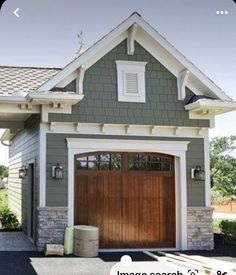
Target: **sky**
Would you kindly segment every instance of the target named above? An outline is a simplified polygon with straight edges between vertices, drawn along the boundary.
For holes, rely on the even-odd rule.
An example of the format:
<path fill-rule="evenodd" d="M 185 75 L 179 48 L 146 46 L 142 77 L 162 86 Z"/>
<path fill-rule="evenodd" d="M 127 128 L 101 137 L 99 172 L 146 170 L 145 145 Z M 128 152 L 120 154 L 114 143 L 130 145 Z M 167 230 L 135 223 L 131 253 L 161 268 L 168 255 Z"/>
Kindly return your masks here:
<path fill-rule="evenodd" d="M 236 22 L 236 5 L 233 0 L 101 0 L 39 0 L 6 0 L 0 14 L 0 65 L 52 67 L 63 67 L 74 58 L 79 45 L 77 35 L 82 29 L 85 47 L 89 47 L 125 19 L 132 13 L 136 11 L 168 40 L 172 44 L 228 94 L 232 98 L 236 101 L 236 34 L 235 30 Z M 227 135 L 236 135 L 236 128 L 234 124 L 236 120 L 236 111 L 216 117 L 216 128 L 210 131 L 210 136 Z M 0 145 L 0 164 L 7 162 L 8 150 Z M 19 18 L 12 13 L 18 8 Z M 217 11 L 227 11 L 228 14 L 217 14 Z"/>

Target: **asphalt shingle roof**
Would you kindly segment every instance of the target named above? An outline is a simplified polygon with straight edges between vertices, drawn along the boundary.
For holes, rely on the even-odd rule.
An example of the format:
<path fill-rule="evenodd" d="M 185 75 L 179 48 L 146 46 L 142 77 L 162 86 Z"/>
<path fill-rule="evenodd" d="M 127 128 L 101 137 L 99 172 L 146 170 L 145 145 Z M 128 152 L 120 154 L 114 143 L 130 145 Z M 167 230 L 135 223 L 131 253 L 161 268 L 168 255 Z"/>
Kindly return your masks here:
<path fill-rule="evenodd" d="M 0 66 L 0 93 L 15 92 L 32 92 L 36 90 L 43 84 L 46 82 L 60 71 L 62 69 L 54 68 L 47 68 L 25 67 L 16 67 L 4 66 Z"/>

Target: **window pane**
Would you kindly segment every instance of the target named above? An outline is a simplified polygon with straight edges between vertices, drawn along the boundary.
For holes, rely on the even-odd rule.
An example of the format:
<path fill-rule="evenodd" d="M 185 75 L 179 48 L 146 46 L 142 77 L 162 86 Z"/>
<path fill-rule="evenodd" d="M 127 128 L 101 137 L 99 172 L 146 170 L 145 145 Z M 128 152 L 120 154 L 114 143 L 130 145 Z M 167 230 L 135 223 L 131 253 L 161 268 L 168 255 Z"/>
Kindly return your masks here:
<path fill-rule="evenodd" d="M 149 156 L 147 155 L 139 155 L 139 161 L 144 162 L 149 162 Z"/>
<path fill-rule="evenodd" d="M 150 170 L 149 167 L 149 162 L 140 162 L 139 165 L 139 169 L 145 171 L 149 171 Z"/>
<path fill-rule="evenodd" d="M 129 170 L 139 170 L 138 166 L 138 162 L 129 162 Z"/>
<path fill-rule="evenodd" d="M 104 154 L 100 155 L 100 161 L 109 162 L 110 160 L 110 154 Z"/>
<path fill-rule="evenodd" d="M 88 156 L 88 161 L 98 161 L 98 155 L 90 155 L 92 156 Z"/>
<path fill-rule="evenodd" d="M 83 156 L 85 157 L 80 157 L 76 159 L 79 161 L 87 161 L 87 156 Z"/>
<path fill-rule="evenodd" d="M 80 170 L 87 170 L 87 162 L 81 161 L 77 161 L 77 169 Z"/>
<path fill-rule="evenodd" d="M 110 162 L 100 162 L 100 170 L 110 170 Z"/>
<path fill-rule="evenodd" d="M 94 162 L 92 161 L 90 162 L 88 162 L 88 170 L 98 170 L 98 165 L 99 163 L 95 161 Z"/>
<path fill-rule="evenodd" d="M 161 162 L 161 158 L 157 156 L 152 156 L 151 154 L 150 159 L 150 161 L 153 162 Z"/>
<path fill-rule="evenodd" d="M 155 163 L 150 163 L 150 170 L 153 171 L 160 171 L 161 169 L 161 163 L 159 162 Z"/>
<path fill-rule="evenodd" d="M 171 171 L 172 170 L 171 161 L 172 160 L 164 159 L 163 158 L 162 165 L 162 170 L 165 171 Z"/>
<path fill-rule="evenodd" d="M 112 154 L 111 157 L 111 164 L 112 170 L 120 170 L 121 168 L 121 154 Z"/>

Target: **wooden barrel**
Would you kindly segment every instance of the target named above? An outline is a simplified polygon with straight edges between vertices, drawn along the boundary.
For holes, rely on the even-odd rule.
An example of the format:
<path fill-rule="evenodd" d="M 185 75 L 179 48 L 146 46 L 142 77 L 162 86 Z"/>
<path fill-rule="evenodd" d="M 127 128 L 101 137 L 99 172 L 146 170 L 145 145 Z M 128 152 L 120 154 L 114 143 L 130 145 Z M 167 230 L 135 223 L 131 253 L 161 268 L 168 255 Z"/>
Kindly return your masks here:
<path fill-rule="evenodd" d="M 79 226 L 74 226 L 74 253 L 76 256 L 87 257 L 95 257 L 98 255 L 99 239 L 99 231 L 97 227 L 84 225 L 77 225 Z"/>

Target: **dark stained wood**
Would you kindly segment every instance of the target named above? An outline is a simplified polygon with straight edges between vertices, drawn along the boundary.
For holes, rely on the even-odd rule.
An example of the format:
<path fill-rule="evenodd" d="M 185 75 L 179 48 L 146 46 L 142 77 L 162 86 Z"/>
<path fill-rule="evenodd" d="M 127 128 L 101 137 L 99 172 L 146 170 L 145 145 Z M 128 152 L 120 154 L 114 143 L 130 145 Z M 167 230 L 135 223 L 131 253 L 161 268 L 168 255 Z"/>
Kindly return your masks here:
<path fill-rule="evenodd" d="M 174 171 L 130 171 L 126 170 L 128 153 L 122 153 L 122 167 L 121 171 L 85 171 L 83 170 L 75 172 L 75 215 L 74 220 L 75 224 L 85 224 L 99 226 L 100 240 L 99 246 L 102 248 L 141 248 L 175 247 L 175 223 L 175 188 Z M 171 159 L 174 165 L 174 157 L 165 155 L 165 157 Z"/>

